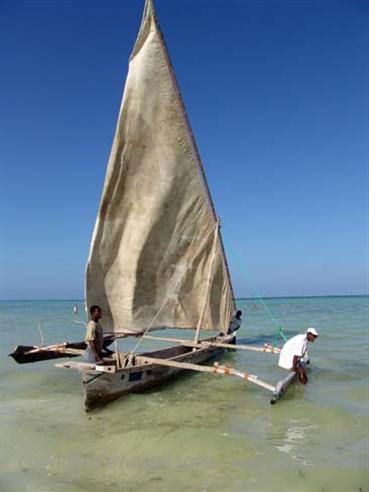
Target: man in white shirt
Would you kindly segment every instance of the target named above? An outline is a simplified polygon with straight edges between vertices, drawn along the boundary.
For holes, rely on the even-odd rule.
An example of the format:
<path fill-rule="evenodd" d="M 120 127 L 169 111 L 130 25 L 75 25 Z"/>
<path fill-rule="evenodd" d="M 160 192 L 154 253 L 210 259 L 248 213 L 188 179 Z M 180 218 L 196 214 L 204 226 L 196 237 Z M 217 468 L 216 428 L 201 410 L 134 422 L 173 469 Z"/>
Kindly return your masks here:
<path fill-rule="evenodd" d="M 315 328 L 308 328 L 305 334 L 296 335 L 285 343 L 280 353 L 278 365 L 283 368 L 297 373 L 302 384 L 306 384 L 308 380 L 306 374 L 304 367 L 301 365 L 301 361 L 307 354 L 307 348 L 308 342 L 314 342 L 319 334 Z"/>

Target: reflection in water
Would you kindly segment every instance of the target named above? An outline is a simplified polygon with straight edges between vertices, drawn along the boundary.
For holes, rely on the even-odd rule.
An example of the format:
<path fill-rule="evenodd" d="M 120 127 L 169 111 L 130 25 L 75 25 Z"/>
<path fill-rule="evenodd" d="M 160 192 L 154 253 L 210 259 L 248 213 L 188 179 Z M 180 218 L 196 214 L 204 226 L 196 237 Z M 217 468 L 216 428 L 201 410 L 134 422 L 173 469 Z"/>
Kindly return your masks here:
<path fill-rule="evenodd" d="M 310 425 L 302 426 L 292 425 L 286 429 L 284 437 L 282 439 L 283 444 L 280 444 L 275 446 L 278 450 L 282 452 L 290 455 L 294 459 L 300 459 L 297 453 L 298 449 L 302 446 L 308 434 L 313 432 L 317 429 L 317 425 Z M 302 464 L 306 465 L 305 460 Z"/>

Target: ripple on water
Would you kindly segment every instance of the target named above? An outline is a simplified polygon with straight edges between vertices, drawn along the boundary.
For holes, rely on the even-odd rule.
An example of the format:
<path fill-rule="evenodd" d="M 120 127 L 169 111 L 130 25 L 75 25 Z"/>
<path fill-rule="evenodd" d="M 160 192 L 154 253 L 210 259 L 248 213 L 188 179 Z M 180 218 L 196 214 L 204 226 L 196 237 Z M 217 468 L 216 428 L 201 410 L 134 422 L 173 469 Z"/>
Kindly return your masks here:
<path fill-rule="evenodd" d="M 0 456 L 1 470 L 0 491 L 59 492 L 117 490 L 159 492 L 165 490 L 281 492 L 359 492 L 359 487 L 368 492 L 368 384 L 366 358 L 367 350 L 367 299 L 344 298 L 318 299 L 272 299 L 270 306 L 289 334 L 298 333 L 313 320 L 322 335 L 311 349 L 312 367 L 309 386 L 296 385 L 276 406 L 271 406 L 266 392 L 241 381 L 201 374 L 185 377 L 159 391 L 129 396 L 88 415 L 83 412 L 79 374 L 55 369 L 52 361 L 28 366 L 18 366 L 10 359 L 2 357 L 0 414 L 2 418 Z M 18 342 L 29 343 L 32 337 L 38 342 L 38 332 L 28 322 L 42 317 L 69 316 L 70 302 L 6 305 L 0 302 L 0 317 L 5 328 L 0 331 L 0 351 L 4 357 Z M 270 381 L 275 381 L 284 373 L 275 369 L 276 357 L 264 354 L 231 353 L 226 356 L 227 363 L 253 372 Z M 247 313 L 248 326 L 242 328 L 240 339 L 257 335 L 264 341 L 273 341 L 274 329 L 264 311 L 252 307 L 255 301 L 243 301 L 239 304 Z M 63 326 L 63 339 L 78 339 L 75 325 Z"/>

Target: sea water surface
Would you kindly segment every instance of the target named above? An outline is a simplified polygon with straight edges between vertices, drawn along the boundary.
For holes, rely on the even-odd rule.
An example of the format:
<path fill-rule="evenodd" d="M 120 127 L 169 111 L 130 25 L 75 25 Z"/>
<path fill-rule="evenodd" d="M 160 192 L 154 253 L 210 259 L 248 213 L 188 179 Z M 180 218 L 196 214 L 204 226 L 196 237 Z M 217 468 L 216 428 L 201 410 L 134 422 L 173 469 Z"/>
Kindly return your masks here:
<path fill-rule="evenodd" d="M 197 491 L 314 492 L 369 492 L 369 429 L 368 414 L 369 402 L 368 363 L 369 297 L 353 297 L 299 298 L 268 299 L 267 304 L 289 337 L 304 331 L 309 326 L 317 327 L 321 335 L 310 349 L 312 363 L 307 387 L 297 384 L 274 406 L 269 405 L 270 393 L 236 378 L 197 373 L 188 375 L 155 391 L 123 397 L 102 409 L 88 414 L 84 412 L 79 374 L 73 371 L 54 368 L 54 360 L 20 366 L 6 355 L 18 344 L 40 344 L 41 332 L 45 343 L 82 340 L 85 327 L 73 321 L 85 321 L 83 302 L 79 302 L 80 312 L 76 317 L 72 313 L 73 301 L 0 301 L 0 418 L 0 488 L 1 492 Z M 238 342 L 272 343 L 276 328 L 268 315 L 257 300 L 239 300 L 238 305 L 244 312 L 244 319 Z M 228 352 L 222 361 L 234 367 L 246 370 L 274 383 L 285 374 L 277 365 L 277 355 L 241 352 Z M 127 349 L 131 342 L 123 341 L 120 348 Z M 144 348 L 152 348 L 155 342 L 146 342 Z"/>

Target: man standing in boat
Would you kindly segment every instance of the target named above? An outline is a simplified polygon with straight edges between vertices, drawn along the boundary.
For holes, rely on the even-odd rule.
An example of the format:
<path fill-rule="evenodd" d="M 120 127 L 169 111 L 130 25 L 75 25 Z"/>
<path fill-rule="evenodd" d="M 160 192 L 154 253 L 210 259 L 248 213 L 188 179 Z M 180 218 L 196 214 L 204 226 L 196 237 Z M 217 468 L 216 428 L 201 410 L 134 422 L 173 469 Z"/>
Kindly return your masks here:
<path fill-rule="evenodd" d="M 240 327 L 242 322 L 241 315 L 242 317 L 242 311 L 238 310 L 234 316 L 232 317 L 227 331 L 227 335 L 231 335 L 232 334 L 236 335 L 237 329 L 238 331 Z M 236 336 L 234 336 L 234 338 L 228 343 L 235 345 L 236 345 Z M 228 350 L 232 350 L 234 349 L 230 349 Z"/>
<path fill-rule="evenodd" d="M 86 344 L 87 344 L 86 356 L 87 359 L 94 358 L 95 362 L 99 363 L 103 362 L 102 354 L 103 344 L 103 331 L 101 326 L 99 322 L 102 316 L 102 311 L 100 307 L 96 305 L 92 305 L 90 309 L 90 315 L 91 319 L 87 324 L 87 328 L 85 340 Z"/>
<path fill-rule="evenodd" d="M 240 328 L 242 321 L 241 317 L 242 315 L 242 311 L 240 310 L 238 310 L 234 316 L 232 318 L 228 329 L 227 334 L 231 334 L 236 332 Z"/>
<path fill-rule="evenodd" d="M 306 384 L 308 381 L 305 370 L 301 363 L 307 356 L 307 348 L 308 342 L 314 342 L 317 338 L 319 334 L 315 328 L 308 328 L 305 334 L 296 335 L 285 343 L 280 353 L 278 365 L 283 368 L 297 373 L 300 381 L 302 384 Z"/>

